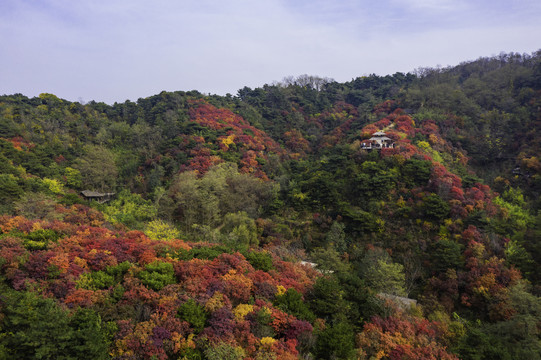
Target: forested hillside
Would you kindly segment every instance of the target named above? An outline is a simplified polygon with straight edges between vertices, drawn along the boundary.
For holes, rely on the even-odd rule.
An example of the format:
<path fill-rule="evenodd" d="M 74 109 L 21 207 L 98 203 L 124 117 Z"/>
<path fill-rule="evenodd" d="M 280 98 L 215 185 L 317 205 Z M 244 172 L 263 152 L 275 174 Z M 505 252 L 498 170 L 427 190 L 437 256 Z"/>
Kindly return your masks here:
<path fill-rule="evenodd" d="M 113 104 L 68 102 L 48 93 L 32 99 L 20 94 L 0 96 L 0 358 L 181 359 L 541 359 L 541 211 L 541 51 L 530 55 L 508 54 L 466 62 L 454 67 L 418 69 L 415 73 L 359 77 L 345 84 L 308 74 L 256 89 L 245 87 L 234 96 L 205 95 L 195 91 L 164 92 L 144 99 Z M 380 149 L 366 149 L 372 135 L 382 130 L 393 145 Z M 82 190 L 115 194 L 109 201 L 92 201 L 82 196 Z"/>

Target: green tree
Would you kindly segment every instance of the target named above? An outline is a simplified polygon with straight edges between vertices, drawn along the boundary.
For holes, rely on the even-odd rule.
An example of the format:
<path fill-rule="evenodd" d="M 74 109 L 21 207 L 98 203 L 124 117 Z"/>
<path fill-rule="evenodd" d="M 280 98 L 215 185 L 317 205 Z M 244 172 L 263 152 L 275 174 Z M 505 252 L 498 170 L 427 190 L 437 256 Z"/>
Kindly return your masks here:
<path fill-rule="evenodd" d="M 146 225 L 145 232 L 148 237 L 155 240 L 166 240 L 178 239 L 180 236 L 180 232 L 172 225 L 161 220 L 155 220 L 150 222 Z"/>
<path fill-rule="evenodd" d="M 347 246 L 346 242 L 344 228 L 345 230 L 345 225 L 336 221 L 334 221 L 330 229 L 325 238 L 326 244 L 329 244 L 335 248 L 338 253 L 343 253 L 347 250 Z"/>
<path fill-rule="evenodd" d="M 115 162 L 115 156 L 113 152 L 103 146 L 95 145 L 85 145 L 84 150 L 85 154 L 76 159 L 74 166 L 80 173 L 82 177 L 82 186 L 86 188 L 98 191 L 113 191 L 117 182 L 118 172 Z"/>
<path fill-rule="evenodd" d="M 341 314 L 347 313 L 348 309 L 347 303 L 344 299 L 344 292 L 338 280 L 333 276 L 326 276 L 318 278 L 308 296 L 309 304 L 311 309 L 317 316 L 327 320 L 330 320 Z"/>
<path fill-rule="evenodd" d="M 223 224 L 220 231 L 225 235 L 227 239 L 226 242 L 234 248 L 237 249 L 245 249 L 251 246 L 258 246 L 258 234 L 256 225 L 254 220 L 249 217 L 245 212 L 238 212 L 236 213 L 230 213 L 225 216 Z"/>
<path fill-rule="evenodd" d="M 375 199 L 378 200 L 387 198 L 391 189 L 394 185 L 394 179 L 396 175 L 394 172 L 385 170 L 384 166 L 381 162 L 369 161 L 365 161 L 361 167 L 361 172 L 357 175 L 355 183 L 355 191 L 359 198 L 367 201 Z"/>
<path fill-rule="evenodd" d="M 507 243 L 504 250 L 505 258 L 508 264 L 513 265 L 520 270 L 525 277 L 530 278 L 535 271 L 535 263 L 532 256 L 519 242 L 512 240 Z"/>
<path fill-rule="evenodd" d="M 374 249 L 368 251 L 362 260 L 360 266 L 360 275 L 361 279 L 365 280 L 368 286 L 377 292 L 382 292 L 399 296 L 407 296 L 405 288 L 405 277 L 403 265 L 396 263 L 394 263 L 388 253 L 382 249 Z"/>
<path fill-rule="evenodd" d="M 81 173 L 79 170 L 69 167 L 65 167 L 64 172 L 65 180 L 67 185 L 75 189 L 81 189 L 82 183 L 82 178 Z"/>
<path fill-rule="evenodd" d="M 173 180 L 169 192 L 175 203 L 174 216 L 184 224 L 184 229 L 189 232 L 193 224 L 201 224 L 213 226 L 217 225 L 221 219 L 217 192 L 221 192 L 225 185 L 225 182 L 221 182 L 217 179 L 214 181 L 207 180 L 204 184 L 197 177 L 196 172 L 185 172 L 176 176 Z"/>
<path fill-rule="evenodd" d="M 331 360 L 338 359 L 355 359 L 354 328 L 348 323 L 346 319 L 342 319 L 334 324 L 325 326 L 325 329 L 317 333 L 317 340 L 314 351 L 317 359 L 327 359 Z"/>
<path fill-rule="evenodd" d="M 436 220 L 443 220 L 449 216 L 450 208 L 449 204 L 444 200 L 440 198 L 437 194 L 430 194 L 423 199 L 422 208 L 423 214 L 428 218 Z"/>
<path fill-rule="evenodd" d="M 444 239 L 440 239 L 434 246 L 430 254 L 432 259 L 433 265 L 433 269 L 438 272 L 444 272 L 450 269 L 459 270 L 463 266 L 464 262 L 462 255 L 462 246 L 458 243 L 454 241 Z"/>
<path fill-rule="evenodd" d="M 24 247 L 30 250 L 42 250 L 46 249 L 51 242 L 56 242 L 60 238 L 60 234 L 59 234 L 53 230 L 49 229 L 39 229 L 34 231 L 33 231 L 28 234 L 24 237 L 24 241 L 23 243 Z"/>
<path fill-rule="evenodd" d="M 183 223 L 183 227 L 186 232 L 191 233 L 194 224 L 216 228 L 222 223 L 226 214 L 243 212 L 251 219 L 261 215 L 267 204 L 277 196 L 278 190 L 277 186 L 271 182 L 265 182 L 246 174 L 239 174 L 236 164 L 223 163 L 212 167 L 205 175 L 199 178 L 195 172 L 185 172 L 178 175 L 174 178 L 168 192 L 169 196 L 173 201 L 173 216 Z"/>
<path fill-rule="evenodd" d="M 426 185 L 430 177 L 432 165 L 429 161 L 414 159 L 416 158 L 412 158 L 407 160 L 401 168 L 403 179 L 409 186 L 413 187 Z"/>
<path fill-rule="evenodd" d="M 247 174 L 240 174 L 235 164 L 223 163 L 215 166 L 210 169 L 207 176 L 215 176 L 214 174 L 221 176 L 225 179 L 226 185 L 225 191 L 218 194 L 219 200 L 219 206 L 223 214 L 231 213 L 240 211 L 246 213 L 252 218 L 256 218 L 261 215 L 271 204 L 277 198 L 279 190 L 279 185 L 271 181 L 264 181 Z"/>
<path fill-rule="evenodd" d="M 160 290 L 167 285 L 176 283 L 176 279 L 173 266 L 171 263 L 159 261 L 156 261 L 145 266 L 145 270 L 141 271 L 138 275 L 144 285 L 156 291 Z"/>
<path fill-rule="evenodd" d="M 278 295 L 276 296 L 273 305 L 291 314 L 300 319 L 304 320 L 311 321 L 315 320 L 315 316 L 310 310 L 306 303 L 302 300 L 302 294 L 298 292 L 293 288 L 289 288 L 284 294 Z"/>
<path fill-rule="evenodd" d="M 93 309 L 79 309 L 71 316 L 69 324 L 73 332 L 70 347 L 73 349 L 70 351 L 73 358 L 82 359 L 109 359 L 108 349 L 110 341 L 107 335 L 108 329 L 102 322 L 101 318 Z"/>
<path fill-rule="evenodd" d="M 313 262 L 317 264 L 317 269 L 324 273 L 331 272 L 347 272 L 349 269 L 349 264 L 342 259 L 340 254 L 332 247 L 325 248 L 327 249 L 320 248 L 316 248 L 311 252 L 310 257 Z"/>
<path fill-rule="evenodd" d="M 106 220 L 113 224 L 122 223 L 131 228 L 142 229 L 145 222 L 149 222 L 156 219 L 157 215 L 157 209 L 155 205 L 152 201 L 143 199 L 141 195 L 131 193 L 129 190 L 125 189 L 116 195 L 114 199 L 104 204 L 100 207 L 105 216 Z"/>
<path fill-rule="evenodd" d="M 246 260 L 257 270 L 267 271 L 274 269 L 273 260 L 271 254 L 265 251 L 251 251 L 245 255 Z"/>
<path fill-rule="evenodd" d="M 115 281 L 113 276 L 103 271 L 96 271 L 98 272 L 83 273 L 79 278 L 76 283 L 78 288 L 89 289 L 91 290 L 106 289 L 114 285 Z"/>
<path fill-rule="evenodd" d="M 517 192 L 512 192 L 507 191 L 504 196 L 498 197 L 493 200 L 493 202 L 501 207 L 503 215 L 501 219 L 495 219 L 493 227 L 500 233 L 505 234 L 512 234 L 524 231 L 531 226 L 533 222 L 533 218 L 528 212 L 521 194 L 517 195 Z M 508 198 L 511 202 L 504 200 Z"/>
<path fill-rule="evenodd" d="M 0 203 L 5 204 L 12 202 L 18 198 L 23 194 L 24 190 L 19 184 L 17 179 L 14 175 L 10 174 L 0 174 Z"/>
<path fill-rule="evenodd" d="M 15 359 L 108 359 L 108 341 L 99 316 L 91 310 L 80 310 L 70 317 L 68 313 L 57 305 L 54 300 L 42 298 L 34 293 L 27 292 L 3 291 L 3 297 L 2 316 L 0 322 L 0 358 Z"/>
<path fill-rule="evenodd" d="M 190 299 L 183 304 L 178 308 L 177 316 L 181 319 L 188 322 L 193 328 L 196 334 L 200 333 L 204 329 L 206 322 L 208 316 L 203 306 L 199 305 L 194 299 Z"/>

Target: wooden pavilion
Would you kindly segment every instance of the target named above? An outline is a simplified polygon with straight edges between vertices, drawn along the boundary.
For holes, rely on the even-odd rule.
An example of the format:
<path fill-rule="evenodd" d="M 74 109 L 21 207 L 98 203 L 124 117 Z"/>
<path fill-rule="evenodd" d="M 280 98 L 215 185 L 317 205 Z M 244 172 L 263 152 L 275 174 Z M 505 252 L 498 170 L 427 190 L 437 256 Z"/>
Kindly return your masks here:
<path fill-rule="evenodd" d="M 85 190 L 81 192 L 81 194 L 86 200 L 91 201 L 95 201 L 101 204 L 107 202 L 111 200 L 115 194 L 116 193 L 102 193 L 94 191 L 89 190 Z"/>

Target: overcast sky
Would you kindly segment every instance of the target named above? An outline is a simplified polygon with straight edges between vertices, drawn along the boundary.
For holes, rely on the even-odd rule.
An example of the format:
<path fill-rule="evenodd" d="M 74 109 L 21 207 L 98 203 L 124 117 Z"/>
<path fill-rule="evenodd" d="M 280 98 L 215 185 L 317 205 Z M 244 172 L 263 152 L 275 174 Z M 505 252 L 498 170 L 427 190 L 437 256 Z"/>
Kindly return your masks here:
<path fill-rule="evenodd" d="M 0 94 L 21 93 L 30 97 L 47 92 L 72 101 L 102 101 L 110 104 L 150 96 L 163 91 L 190 90 L 223 95 L 227 93 L 235 94 L 244 86 L 257 87 L 280 80 L 286 76 L 306 74 L 329 77 L 341 82 L 372 73 L 383 75 L 411 71 L 419 67 L 456 65 L 461 62 L 506 52 L 531 53 L 541 48 L 541 0 L 152 0 L 0 0 Z"/>

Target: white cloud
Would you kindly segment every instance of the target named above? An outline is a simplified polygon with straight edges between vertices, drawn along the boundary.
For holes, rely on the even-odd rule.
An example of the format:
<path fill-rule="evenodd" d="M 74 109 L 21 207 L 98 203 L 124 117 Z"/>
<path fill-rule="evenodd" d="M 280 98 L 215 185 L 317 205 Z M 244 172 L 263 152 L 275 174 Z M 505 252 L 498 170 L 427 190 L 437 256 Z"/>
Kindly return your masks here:
<path fill-rule="evenodd" d="M 0 36 L 6 56 L 0 57 L 0 93 L 21 92 L 30 96 L 49 91 L 70 100 L 83 99 L 110 102 L 149 96 L 163 90 L 197 90 L 214 93 L 234 93 L 243 86 L 257 87 L 289 75 L 314 74 L 346 81 L 363 74 L 372 73 L 384 74 L 412 70 L 416 67 L 455 64 L 462 61 L 505 51 L 533 52 L 538 45 L 532 35 L 541 33 L 541 28 L 536 22 L 524 20 L 522 26 L 513 21 L 484 22 L 480 21 L 454 22 L 464 14 L 458 10 L 444 11 L 451 1 L 405 0 L 391 0 L 387 3 L 348 0 L 343 2 L 332 2 L 321 0 L 292 2 L 277 0 L 258 2 L 243 0 L 188 0 L 184 1 L 158 0 L 151 3 L 141 0 L 91 1 L 44 0 L 40 2 L 11 2 L 12 7 L 0 8 Z M 478 12 L 472 10 L 470 15 L 479 18 Z M 499 11 L 500 17 L 507 19 L 505 12 Z M 405 7 L 416 13 L 404 12 Z M 439 16 L 431 15 L 438 10 Z"/>
<path fill-rule="evenodd" d="M 461 0 L 391 0 L 396 5 L 417 10 L 426 10 L 438 12 L 460 11 L 467 8 L 467 3 Z"/>

